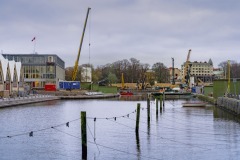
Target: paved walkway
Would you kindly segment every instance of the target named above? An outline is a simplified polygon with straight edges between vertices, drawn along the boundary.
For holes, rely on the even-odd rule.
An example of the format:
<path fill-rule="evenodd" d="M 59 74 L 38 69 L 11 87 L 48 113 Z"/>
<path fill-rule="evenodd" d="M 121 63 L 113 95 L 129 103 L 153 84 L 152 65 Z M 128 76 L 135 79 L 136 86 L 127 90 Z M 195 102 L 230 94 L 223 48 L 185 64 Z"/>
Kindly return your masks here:
<path fill-rule="evenodd" d="M 45 95 L 32 95 L 25 97 L 9 98 L 0 99 L 0 108 L 8 107 L 13 106 L 27 104 L 42 102 L 47 101 L 56 100 L 60 99 L 60 97 Z"/>
<path fill-rule="evenodd" d="M 69 96 L 61 96 L 60 95 L 61 99 L 101 99 L 110 98 L 119 97 L 119 94 L 104 94 L 100 95 L 83 95 Z"/>
<path fill-rule="evenodd" d="M 44 95 L 31 95 L 26 97 L 8 98 L 0 99 L 0 108 L 15 106 L 20 105 L 35 103 L 41 102 L 54 100 L 67 99 L 97 99 L 110 98 L 119 97 L 119 94 L 105 94 L 101 95 L 87 95 L 69 96 L 62 96 Z"/>

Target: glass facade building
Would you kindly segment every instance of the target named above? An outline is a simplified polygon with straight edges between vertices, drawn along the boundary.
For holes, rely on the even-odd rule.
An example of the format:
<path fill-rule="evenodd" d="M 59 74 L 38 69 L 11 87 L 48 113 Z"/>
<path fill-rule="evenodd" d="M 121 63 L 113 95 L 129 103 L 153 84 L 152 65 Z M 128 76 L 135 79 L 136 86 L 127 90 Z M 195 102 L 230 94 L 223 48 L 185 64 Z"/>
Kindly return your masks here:
<path fill-rule="evenodd" d="M 9 60 L 13 60 L 16 62 L 20 62 L 22 63 L 22 67 L 24 79 L 24 82 L 30 85 L 31 88 L 44 88 L 45 84 L 49 83 L 53 84 L 57 84 L 56 85 L 57 88 L 59 80 L 65 80 L 65 62 L 55 54 L 3 54 L 3 57 Z"/>

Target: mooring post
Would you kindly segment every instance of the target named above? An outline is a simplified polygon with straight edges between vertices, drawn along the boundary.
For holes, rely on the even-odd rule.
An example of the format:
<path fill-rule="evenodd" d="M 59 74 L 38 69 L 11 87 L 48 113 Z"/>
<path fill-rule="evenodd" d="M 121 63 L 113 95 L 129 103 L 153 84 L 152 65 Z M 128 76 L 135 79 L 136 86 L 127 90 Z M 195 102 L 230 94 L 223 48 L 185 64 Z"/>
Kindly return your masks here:
<path fill-rule="evenodd" d="M 86 112 L 81 112 L 81 133 L 82 139 L 81 137 L 82 141 L 82 159 L 85 160 L 87 159 L 87 134 L 86 130 L 87 132 L 86 123 Z"/>
<path fill-rule="evenodd" d="M 148 122 L 150 122 L 150 94 L 148 94 L 147 97 L 147 113 L 148 115 L 147 116 L 148 118 Z"/>
<path fill-rule="evenodd" d="M 163 95 L 160 95 L 160 112 L 162 112 L 162 106 L 163 102 L 162 104 L 163 99 Z"/>
<path fill-rule="evenodd" d="M 165 92 L 163 92 L 163 107 L 165 107 Z"/>
<path fill-rule="evenodd" d="M 137 135 L 139 132 L 139 126 L 140 112 L 140 103 L 137 103 L 137 108 L 136 121 L 136 126 L 135 131 Z"/>
<path fill-rule="evenodd" d="M 156 98 L 156 115 L 158 115 L 158 98 Z"/>

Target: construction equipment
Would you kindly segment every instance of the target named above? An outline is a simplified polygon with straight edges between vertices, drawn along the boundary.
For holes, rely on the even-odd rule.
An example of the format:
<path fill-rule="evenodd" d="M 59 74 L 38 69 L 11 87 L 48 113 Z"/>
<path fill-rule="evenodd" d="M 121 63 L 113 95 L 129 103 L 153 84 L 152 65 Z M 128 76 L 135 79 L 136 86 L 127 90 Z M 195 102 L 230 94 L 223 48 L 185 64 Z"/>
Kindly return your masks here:
<path fill-rule="evenodd" d="M 186 80 L 188 83 L 190 75 L 188 75 L 188 71 L 190 60 L 189 62 L 191 50 L 190 48 L 187 56 L 187 59 L 185 63 L 184 70 L 182 78 L 182 83 L 186 83 Z"/>
<path fill-rule="evenodd" d="M 122 85 L 122 89 L 124 89 L 125 88 L 124 83 L 124 76 L 122 72 L 121 81 Z"/>
<path fill-rule="evenodd" d="M 78 70 L 78 64 L 80 56 L 80 54 L 82 46 L 84 36 L 87 23 L 89 13 L 91 8 L 88 8 L 86 17 L 83 30 L 81 39 L 79 48 L 77 58 L 75 62 L 73 73 L 72 77 L 72 81 L 75 81 L 76 79 L 77 74 Z"/>
<path fill-rule="evenodd" d="M 226 94 L 229 94 L 230 92 L 230 61 L 229 59 L 227 64 L 228 72 L 228 84 L 226 92 Z"/>
<path fill-rule="evenodd" d="M 202 85 L 204 85 L 204 83 L 199 77 L 198 80 L 201 84 Z"/>

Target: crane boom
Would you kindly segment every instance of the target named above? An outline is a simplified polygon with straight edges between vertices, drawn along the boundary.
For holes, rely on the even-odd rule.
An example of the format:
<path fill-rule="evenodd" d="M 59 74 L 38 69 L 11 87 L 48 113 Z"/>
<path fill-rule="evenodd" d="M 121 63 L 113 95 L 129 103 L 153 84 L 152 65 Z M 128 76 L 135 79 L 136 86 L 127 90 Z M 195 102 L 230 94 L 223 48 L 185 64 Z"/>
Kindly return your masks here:
<path fill-rule="evenodd" d="M 72 81 L 75 81 L 76 79 L 77 74 L 78 70 L 78 64 L 80 56 L 80 54 L 82 46 L 84 36 L 87 23 L 89 13 L 91 8 L 88 8 L 86 17 L 83 30 L 81 39 L 79 48 L 77 58 L 75 62 L 73 73 L 72 77 Z"/>
<path fill-rule="evenodd" d="M 227 89 L 226 94 L 230 93 L 230 61 L 229 59 L 227 63 L 228 73 L 228 85 Z"/>
<path fill-rule="evenodd" d="M 122 85 L 122 89 L 124 89 L 124 76 L 122 72 L 121 81 Z"/>
<path fill-rule="evenodd" d="M 185 77 L 187 73 L 187 69 L 190 62 L 190 60 L 189 62 L 191 50 L 190 48 L 187 56 L 187 59 L 185 63 L 183 75 L 182 80 L 183 84 L 185 81 Z"/>

